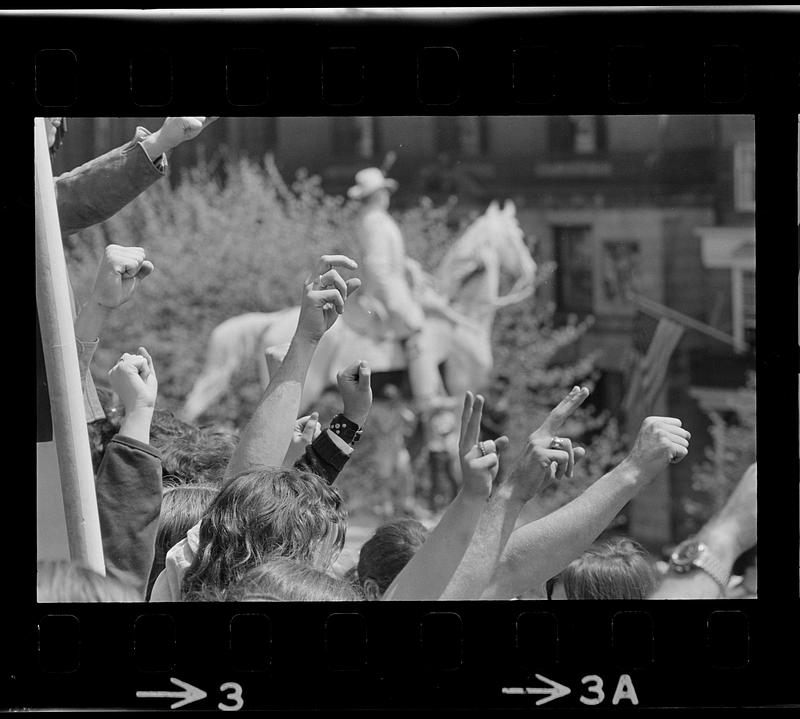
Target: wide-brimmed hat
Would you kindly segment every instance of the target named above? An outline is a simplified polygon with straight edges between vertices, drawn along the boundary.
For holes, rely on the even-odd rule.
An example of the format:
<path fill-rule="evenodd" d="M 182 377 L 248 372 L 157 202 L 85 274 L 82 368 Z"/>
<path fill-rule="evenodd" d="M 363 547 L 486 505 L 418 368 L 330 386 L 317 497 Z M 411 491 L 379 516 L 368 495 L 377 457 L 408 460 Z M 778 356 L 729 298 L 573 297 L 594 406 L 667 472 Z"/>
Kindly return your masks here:
<path fill-rule="evenodd" d="M 356 185 L 350 187 L 347 194 L 351 199 L 362 199 L 381 189 L 386 189 L 393 192 L 398 188 L 398 184 L 395 180 L 385 177 L 383 173 L 379 168 L 371 167 L 359 171 L 355 176 Z"/>

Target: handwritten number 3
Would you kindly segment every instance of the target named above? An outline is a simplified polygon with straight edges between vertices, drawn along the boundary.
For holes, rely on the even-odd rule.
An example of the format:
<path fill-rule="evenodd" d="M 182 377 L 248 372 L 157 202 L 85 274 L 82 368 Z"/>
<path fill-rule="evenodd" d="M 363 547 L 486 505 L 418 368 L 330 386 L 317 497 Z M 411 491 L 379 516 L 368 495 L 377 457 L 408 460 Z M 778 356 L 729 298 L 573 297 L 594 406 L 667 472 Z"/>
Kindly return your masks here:
<path fill-rule="evenodd" d="M 242 692 L 242 688 L 238 683 L 232 682 L 226 682 L 220 686 L 220 691 L 223 692 L 228 689 L 229 691 L 225 698 L 234 702 L 234 704 L 230 705 L 219 703 L 218 708 L 223 711 L 235 711 L 241 709 L 243 705 Z"/>

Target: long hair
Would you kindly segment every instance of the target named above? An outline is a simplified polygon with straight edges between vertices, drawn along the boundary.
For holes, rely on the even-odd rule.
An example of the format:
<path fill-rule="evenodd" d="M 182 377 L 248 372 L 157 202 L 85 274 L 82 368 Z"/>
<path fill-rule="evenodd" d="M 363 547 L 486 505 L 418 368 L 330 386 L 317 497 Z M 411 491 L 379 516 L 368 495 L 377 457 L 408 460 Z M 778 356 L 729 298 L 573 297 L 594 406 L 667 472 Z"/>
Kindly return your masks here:
<path fill-rule="evenodd" d="M 249 570 L 239 581 L 228 586 L 222 596 L 225 601 L 358 601 L 364 598 L 359 589 L 345 579 L 336 577 L 298 560 L 283 557 L 270 560 Z M 212 595 L 204 597 L 207 600 L 215 600 Z"/>
<path fill-rule="evenodd" d="M 427 529 L 415 519 L 403 518 L 388 522 L 377 528 L 374 534 L 361 548 L 357 568 L 357 579 L 362 588 L 367 579 L 372 579 L 377 585 L 382 595 L 395 578 L 411 559 L 427 538 Z"/>
<path fill-rule="evenodd" d="M 290 557 L 326 569 L 335 561 L 344 545 L 347 517 L 343 502 L 337 490 L 315 474 L 290 468 L 265 467 L 243 473 L 229 480 L 222 488 L 209 507 L 200 525 L 198 550 L 183 579 L 183 599 L 189 599 L 204 586 L 222 589 L 242 578 L 248 570 L 274 557 Z"/>
<path fill-rule="evenodd" d="M 133 587 L 127 585 L 112 577 L 103 576 L 80 564 L 68 561 L 39 561 L 37 567 L 37 601 L 41 603 L 62 602 L 140 602 L 142 598 Z"/>
<path fill-rule="evenodd" d="M 628 538 L 616 538 L 591 548 L 580 557 L 568 565 L 560 575 L 567 599 L 645 599 L 654 591 L 656 584 L 656 576 L 652 567 L 648 562 L 640 545 Z"/>
<path fill-rule="evenodd" d="M 166 555 L 170 548 L 183 539 L 189 530 L 200 520 L 219 491 L 219 487 L 204 485 L 177 485 L 164 488 L 157 533 L 155 543 L 155 552 L 147 589 L 146 598 L 148 602 L 154 584 L 158 576 L 165 566 Z"/>

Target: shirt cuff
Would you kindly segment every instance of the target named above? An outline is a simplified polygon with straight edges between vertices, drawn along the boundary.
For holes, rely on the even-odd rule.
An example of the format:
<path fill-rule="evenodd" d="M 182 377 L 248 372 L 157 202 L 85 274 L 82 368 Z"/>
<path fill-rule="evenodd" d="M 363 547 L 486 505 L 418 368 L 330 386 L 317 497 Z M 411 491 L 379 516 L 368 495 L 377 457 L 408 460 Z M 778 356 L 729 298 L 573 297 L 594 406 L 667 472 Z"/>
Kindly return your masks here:
<path fill-rule="evenodd" d="M 151 445 L 123 435 L 117 434 L 111 439 L 111 443 L 116 442 L 133 449 L 137 449 L 145 452 L 160 460 L 161 460 L 161 455 L 159 451 Z"/>
<path fill-rule="evenodd" d="M 322 460 L 334 467 L 338 471 L 340 472 L 353 450 L 340 439 L 328 431 L 324 430 L 312 443 L 313 449 Z"/>
<path fill-rule="evenodd" d="M 149 164 L 161 175 L 165 175 L 168 167 L 168 161 L 165 153 L 154 159 L 150 158 L 142 144 L 143 140 L 153 133 L 143 127 L 137 126 L 134 136 L 130 142 L 122 150 L 124 155 L 138 147 L 145 156 Z"/>

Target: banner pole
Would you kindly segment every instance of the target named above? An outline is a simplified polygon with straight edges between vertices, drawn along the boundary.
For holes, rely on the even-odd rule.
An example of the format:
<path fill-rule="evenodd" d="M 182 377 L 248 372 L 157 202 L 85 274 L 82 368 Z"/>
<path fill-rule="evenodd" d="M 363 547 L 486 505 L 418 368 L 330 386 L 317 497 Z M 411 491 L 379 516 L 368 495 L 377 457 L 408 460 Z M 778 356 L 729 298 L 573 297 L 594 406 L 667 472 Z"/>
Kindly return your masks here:
<path fill-rule="evenodd" d="M 69 290 L 69 283 L 61 235 L 44 117 L 36 118 L 34 125 L 36 263 L 36 299 L 49 392 L 54 440 L 58 461 L 70 557 L 72 561 L 80 563 L 105 576 L 105 568 L 93 472 Z"/>

